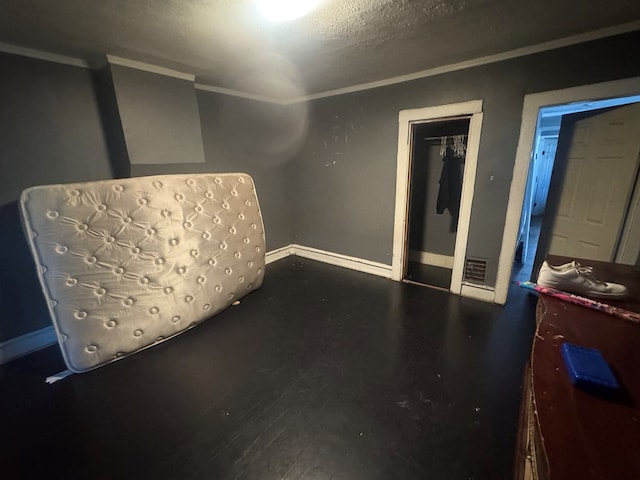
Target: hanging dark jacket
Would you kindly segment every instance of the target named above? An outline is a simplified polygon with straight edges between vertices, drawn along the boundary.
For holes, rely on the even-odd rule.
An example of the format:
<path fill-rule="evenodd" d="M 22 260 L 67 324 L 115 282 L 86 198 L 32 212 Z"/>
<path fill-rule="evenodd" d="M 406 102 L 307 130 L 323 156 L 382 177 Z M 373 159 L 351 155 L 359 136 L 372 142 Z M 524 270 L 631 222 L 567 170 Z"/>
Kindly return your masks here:
<path fill-rule="evenodd" d="M 440 184 L 437 200 L 436 210 L 438 214 L 444 213 L 445 209 L 448 209 L 453 218 L 457 221 L 459 215 L 462 186 L 464 158 L 459 157 L 454 154 L 451 148 L 447 147 L 446 153 L 443 159 L 443 164 L 439 182 Z"/>

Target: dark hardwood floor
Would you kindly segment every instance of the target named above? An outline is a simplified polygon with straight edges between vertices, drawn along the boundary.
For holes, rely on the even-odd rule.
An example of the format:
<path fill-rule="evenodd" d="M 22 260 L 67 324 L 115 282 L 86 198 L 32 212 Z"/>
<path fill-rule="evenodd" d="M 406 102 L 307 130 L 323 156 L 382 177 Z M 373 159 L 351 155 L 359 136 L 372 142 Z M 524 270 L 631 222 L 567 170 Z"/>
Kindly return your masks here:
<path fill-rule="evenodd" d="M 217 316 L 174 339 L 126 359 L 85 374 L 74 375 L 52 385 L 45 385 L 44 378 L 65 368 L 56 345 L 0 367 L 0 471 L 5 479 L 350 479 L 509 479 L 512 473 L 523 368 L 528 357 L 534 326 L 535 298 L 523 290 L 511 292 L 506 308 L 293 257 L 269 265 L 264 286 Z"/>

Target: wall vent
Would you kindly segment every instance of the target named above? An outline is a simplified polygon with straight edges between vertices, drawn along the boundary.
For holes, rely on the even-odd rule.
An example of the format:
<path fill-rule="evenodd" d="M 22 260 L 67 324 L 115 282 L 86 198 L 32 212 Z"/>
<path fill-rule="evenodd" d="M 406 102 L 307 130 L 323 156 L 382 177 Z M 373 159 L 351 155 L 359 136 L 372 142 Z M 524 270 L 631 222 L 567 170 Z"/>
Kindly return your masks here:
<path fill-rule="evenodd" d="M 467 258 L 465 262 L 464 275 L 463 280 L 478 283 L 485 283 L 486 274 L 487 260 Z"/>

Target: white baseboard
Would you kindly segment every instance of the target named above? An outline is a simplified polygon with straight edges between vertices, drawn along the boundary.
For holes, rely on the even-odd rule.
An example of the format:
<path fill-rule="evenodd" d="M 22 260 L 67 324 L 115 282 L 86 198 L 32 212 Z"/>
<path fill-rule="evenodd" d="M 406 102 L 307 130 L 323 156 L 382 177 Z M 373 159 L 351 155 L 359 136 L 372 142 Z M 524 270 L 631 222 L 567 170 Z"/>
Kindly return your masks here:
<path fill-rule="evenodd" d="M 487 302 L 494 303 L 495 299 L 495 290 L 491 288 L 479 286 L 463 283 L 461 290 L 461 296 L 467 297 Z"/>
<path fill-rule="evenodd" d="M 274 250 L 270 251 L 265 254 L 265 263 L 268 264 L 279 260 L 293 254 L 291 250 L 292 250 L 292 245 L 287 245 Z"/>
<path fill-rule="evenodd" d="M 53 326 L 45 328 L 16 337 L 0 343 L 0 365 L 20 357 L 44 348 L 56 343 L 57 339 Z"/>
<path fill-rule="evenodd" d="M 296 244 L 292 244 L 266 253 L 266 263 L 268 264 L 286 257 L 290 255 L 295 255 L 313 260 L 362 272 L 380 276 L 387 278 L 391 278 L 391 266 L 377 262 L 318 249 Z"/>
<path fill-rule="evenodd" d="M 391 278 L 391 265 L 388 265 L 364 259 L 321 250 L 310 247 L 295 244 L 291 244 L 293 254 L 306 258 L 329 264 L 380 276 L 387 278 Z"/>
<path fill-rule="evenodd" d="M 454 257 L 430 252 L 419 251 L 413 250 L 409 250 L 409 259 L 412 261 L 418 262 L 422 264 L 436 266 L 451 269 L 453 268 L 454 261 Z"/>

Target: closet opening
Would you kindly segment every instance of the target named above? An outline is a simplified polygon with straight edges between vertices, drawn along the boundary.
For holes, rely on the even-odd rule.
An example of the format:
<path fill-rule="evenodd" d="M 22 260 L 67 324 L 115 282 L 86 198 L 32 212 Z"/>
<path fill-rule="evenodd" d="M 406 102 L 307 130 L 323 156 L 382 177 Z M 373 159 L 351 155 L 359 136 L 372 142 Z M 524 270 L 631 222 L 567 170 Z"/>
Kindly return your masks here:
<path fill-rule="evenodd" d="M 449 291 L 451 286 L 456 240 L 458 229 L 466 154 L 471 115 L 411 123 L 410 155 L 409 202 L 404 276 L 402 280 Z"/>
<path fill-rule="evenodd" d="M 491 302 L 494 298 L 494 290 L 466 275 L 467 267 L 474 259 L 467 259 L 466 255 L 482 125 L 482 99 L 457 103 L 399 111 L 398 143 L 392 265 L 391 278 L 397 281 L 416 282 L 420 284 L 446 289 L 452 293 Z M 433 213 L 437 205 L 443 161 L 439 153 L 442 146 L 442 137 L 447 137 L 444 144 L 453 149 L 457 147 L 464 151 L 464 163 L 458 162 L 462 169 L 461 196 L 449 196 L 450 200 L 458 201 L 459 207 L 457 222 L 451 220 L 449 210 L 446 205 L 442 214 Z M 436 217 L 443 225 L 440 230 L 453 244 L 453 255 L 450 249 L 441 254 L 430 247 L 432 233 L 437 236 L 438 228 L 427 215 Z M 416 270 L 430 270 L 447 276 L 437 279 L 424 277 Z M 413 179 L 414 170 L 426 170 L 421 182 Z M 434 159 L 428 160 L 429 148 L 436 151 Z M 419 184 L 424 185 L 422 198 L 415 187 Z M 410 237 L 412 229 L 416 237 L 410 247 Z M 411 250 L 419 253 L 413 253 L 413 260 L 408 261 Z M 413 211 L 410 215 L 410 204 L 413 196 Z M 418 220 L 411 226 L 411 215 Z M 451 279 L 449 285 L 444 285 L 447 278 Z M 420 210 L 426 213 L 421 219 Z M 408 267 L 414 269 L 407 274 Z M 444 270 L 438 270 L 430 267 L 438 267 Z M 423 163 L 418 158 L 426 158 Z M 454 126 L 457 130 L 446 128 Z"/>

